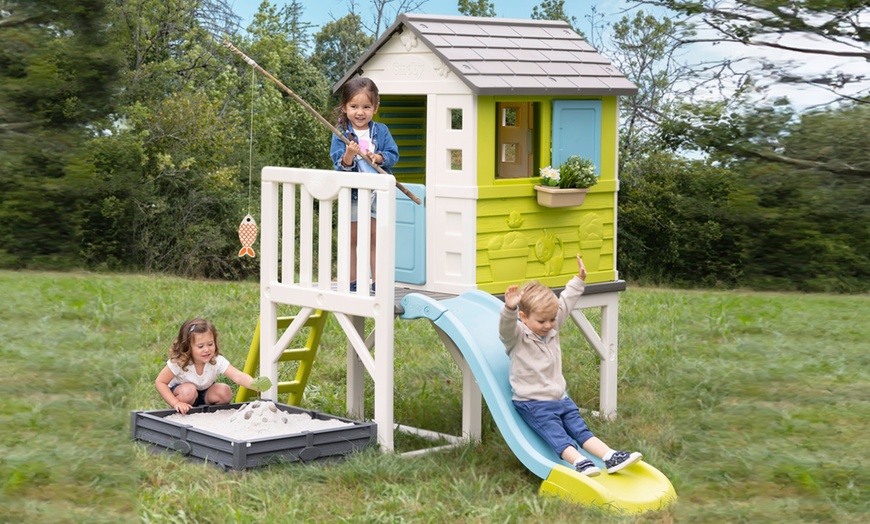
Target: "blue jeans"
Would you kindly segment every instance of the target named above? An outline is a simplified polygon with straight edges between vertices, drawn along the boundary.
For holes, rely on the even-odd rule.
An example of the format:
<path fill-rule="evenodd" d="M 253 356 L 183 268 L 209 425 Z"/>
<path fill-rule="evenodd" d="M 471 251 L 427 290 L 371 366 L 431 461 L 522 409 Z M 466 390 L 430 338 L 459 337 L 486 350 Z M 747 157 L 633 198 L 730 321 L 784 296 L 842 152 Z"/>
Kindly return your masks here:
<path fill-rule="evenodd" d="M 563 452 L 568 446 L 580 447 L 589 439 L 594 436 L 579 413 L 579 409 L 572 399 L 566 397 L 557 401 L 513 401 L 514 406 L 521 417 L 531 428 L 547 442 L 560 458 Z"/>

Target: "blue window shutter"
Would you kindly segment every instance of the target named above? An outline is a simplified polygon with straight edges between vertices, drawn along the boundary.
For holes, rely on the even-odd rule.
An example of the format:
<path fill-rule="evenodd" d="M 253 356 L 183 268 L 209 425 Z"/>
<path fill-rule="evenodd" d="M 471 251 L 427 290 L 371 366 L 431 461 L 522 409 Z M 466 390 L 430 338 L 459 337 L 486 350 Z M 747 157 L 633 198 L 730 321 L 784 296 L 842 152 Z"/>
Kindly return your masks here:
<path fill-rule="evenodd" d="M 556 167 L 561 165 L 569 156 L 576 155 L 592 160 L 596 167 L 596 172 L 600 173 L 601 147 L 601 124 L 602 102 L 598 100 L 554 100 L 553 105 L 552 154 L 552 166 Z"/>

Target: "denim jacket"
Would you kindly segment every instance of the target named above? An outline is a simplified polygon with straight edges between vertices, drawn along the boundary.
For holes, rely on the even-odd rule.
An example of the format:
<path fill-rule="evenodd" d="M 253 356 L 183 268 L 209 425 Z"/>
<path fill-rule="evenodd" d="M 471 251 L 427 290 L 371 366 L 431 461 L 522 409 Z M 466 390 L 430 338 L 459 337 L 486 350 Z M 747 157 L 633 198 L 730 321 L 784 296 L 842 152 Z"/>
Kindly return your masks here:
<path fill-rule="evenodd" d="M 373 143 L 375 147 L 375 154 L 381 154 L 385 158 L 381 168 L 388 173 L 392 173 L 391 168 L 396 165 L 399 159 L 399 154 L 397 145 L 388 128 L 385 124 L 379 122 L 371 121 L 369 124 L 369 132 Z M 330 154 L 335 169 L 340 171 L 355 172 L 359 172 L 363 170 L 361 166 L 358 165 L 359 161 L 355 158 L 349 168 L 342 165 L 342 158 L 346 150 L 346 145 L 338 137 L 333 134 L 332 138 Z M 348 126 L 350 132 L 354 138 L 357 138 L 352 126 Z"/>

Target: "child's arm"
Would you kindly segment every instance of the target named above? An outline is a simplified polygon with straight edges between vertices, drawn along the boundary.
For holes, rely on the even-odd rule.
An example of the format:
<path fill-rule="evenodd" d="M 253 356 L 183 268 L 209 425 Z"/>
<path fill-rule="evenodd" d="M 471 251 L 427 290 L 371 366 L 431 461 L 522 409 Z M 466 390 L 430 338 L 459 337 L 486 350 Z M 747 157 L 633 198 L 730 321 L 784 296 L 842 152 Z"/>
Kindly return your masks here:
<path fill-rule="evenodd" d="M 578 277 L 585 282 L 585 279 L 587 275 L 587 272 L 582 260 L 581 256 L 578 252 L 577 258 L 578 266 Z"/>
<path fill-rule="evenodd" d="M 192 406 L 179 400 L 170 389 L 169 384 L 175 376 L 175 375 L 167 364 L 159 374 L 155 381 L 155 387 L 165 402 L 179 413 L 186 414 Z"/>
<path fill-rule="evenodd" d="M 507 308 L 512 310 L 516 310 L 522 296 L 518 289 L 518 285 L 512 285 L 507 288 L 505 295 L 505 304 Z"/>
<path fill-rule="evenodd" d="M 271 388 L 271 381 L 266 377 L 259 377 L 255 379 L 249 375 L 231 365 L 230 364 L 224 372 L 224 375 L 237 384 L 248 389 L 260 392 Z"/>
<path fill-rule="evenodd" d="M 505 293 L 505 306 L 502 310 L 499 317 L 499 338 L 505 346 L 505 350 L 508 355 L 511 355 L 515 347 L 519 331 L 516 311 L 522 295 L 515 284 L 508 287 Z"/>
<path fill-rule="evenodd" d="M 379 139 L 377 155 L 381 157 L 379 162 L 385 170 L 391 168 L 397 164 L 399 160 L 399 152 L 398 147 L 387 126 L 382 126 L 383 130 L 379 134 Z M 377 161 L 377 156 L 375 158 Z"/>

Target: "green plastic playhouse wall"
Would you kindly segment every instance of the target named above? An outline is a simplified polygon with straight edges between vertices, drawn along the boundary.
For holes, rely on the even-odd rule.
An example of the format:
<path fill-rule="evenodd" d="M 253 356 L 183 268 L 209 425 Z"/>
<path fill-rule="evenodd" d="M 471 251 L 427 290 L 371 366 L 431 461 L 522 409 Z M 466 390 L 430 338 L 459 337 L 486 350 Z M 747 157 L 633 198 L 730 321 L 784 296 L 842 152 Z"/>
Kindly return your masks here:
<path fill-rule="evenodd" d="M 615 256 L 615 235 L 617 176 L 617 134 L 618 116 L 617 97 L 576 97 L 602 101 L 600 181 L 589 192 L 581 207 L 548 208 L 538 205 L 534 186 L 540 182 L 540 178 L 495 180 L 496 154 L 482 154 L 486 151 L 496 151 L 496 136 L 492 122 L 496 122 L 496 102 L 539 102 L 539 150 L 536 155 L 535 175 L 543 167 L 551 164 L 552 97 L 478 97 L 478 177 L 476 282 L 479 289 L 492 293 L 502 293 L 508 285 L 536 279 L 551 287 L 561 287 L 577 272 L 576 255 L 581 254 L 588 273 L 587 283 L 609 282 L 616 279 Z"/>

